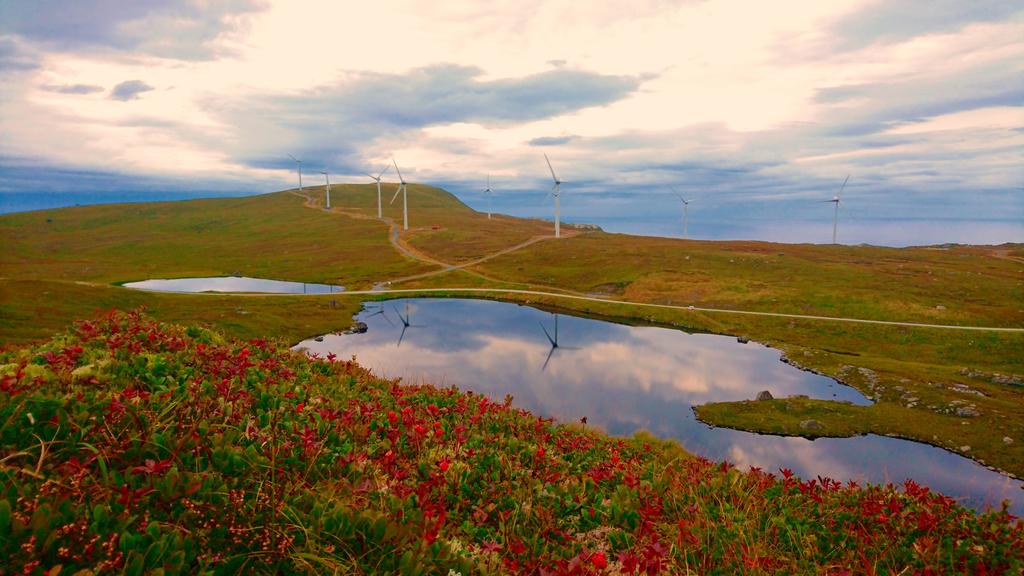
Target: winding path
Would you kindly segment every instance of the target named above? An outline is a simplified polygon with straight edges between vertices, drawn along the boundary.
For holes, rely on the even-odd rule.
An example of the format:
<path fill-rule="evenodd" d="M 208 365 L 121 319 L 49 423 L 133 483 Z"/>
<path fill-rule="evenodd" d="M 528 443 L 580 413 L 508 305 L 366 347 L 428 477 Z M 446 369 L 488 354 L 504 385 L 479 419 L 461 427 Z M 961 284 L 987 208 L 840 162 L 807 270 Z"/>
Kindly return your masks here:
<path fill-rule="evenodd" d="M 558 298 L 580 301 L 682 311 L 767 317 L 877 325 L 954 330 L 1000 332 L 1005 333 L 1024 333 L 1024 328 L 951 325 L 824 316 L 786 313 L 754 311 L 636 302 L 595 297 L 569 291 L 560 293 L 537 290 L 501 288 L 453 287 L 449 288 L 389 289 L 346 291 L 344 295 L 365 295 L 443 293 L 461 293 L 527 295 Z M 552 239 L 552 236 L 537 236 L 527 241 L 486 256 L 458 265 L 445 263 L 421 253 L 402 242 L 397 224 L 391 218 L 383 218 L 390 226 L 388 237 L 392 245 L 404 255 L 422 262 L 442 266 L 441 270 L 432 271 L 380 283 L 379 285 L 398 283 L 432 276 L 467 268 L 526 247 L 543 240 Z M 311 197 L 293 192 L 297 196 L 304 198 L 306 207 L 321 209 Z M 338 212 L 350 217 L 371 218 L 365 215 Z M 490 280 L 494 280 L 474 272 L 466 271 Z M 259 296 L 263 294 L 245 294 L 249 296 Z M 1015 260 L 1015 256 L 1003 256 Z"/>
<path fill-rule="evenodd" d="M 926 328 L 1017 333 L 1024 333 L 1024 328 L 949 325 L 837 317 L 726 309 L 624 301 L 581 295 L 549 292 L 533 290 L 490 288 L 426 288 L 422 289 L 410 289 L 345 291 L 344 295 L 374 295 L 404 293 L 497 293 L 551 297 L 608 304 L 616 304 L 642 307 L 699 312 L 758 316 L 868 324 Z"/>

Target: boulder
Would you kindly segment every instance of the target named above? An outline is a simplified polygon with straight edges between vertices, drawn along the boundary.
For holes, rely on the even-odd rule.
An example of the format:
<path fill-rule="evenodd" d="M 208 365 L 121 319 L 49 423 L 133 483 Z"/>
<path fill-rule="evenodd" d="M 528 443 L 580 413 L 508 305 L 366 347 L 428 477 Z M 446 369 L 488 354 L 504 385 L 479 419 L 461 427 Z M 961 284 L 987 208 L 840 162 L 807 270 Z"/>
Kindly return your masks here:
<path fill-rule="evenodd" d="M 809 419 L 800 422 L 800 427 L 802 430 L 815 431 L 824 429 L 824 425 L 817 420 Z"/>
<path fill-rule="evenodd" d="M 980 412 L 976 408 L 972 406 L 966 406 L 956 409 L 956 415 L 962 417 L 966 417 L 971 418 L 980 416 Z"/>
<path fill-rule="evenodd" d="M 368 330 L 367 324 L 361 321 L 355 321 L 349 328 L 341 333 L 346 335 L 366 333 Z"/>
<path fill-rule="evenodd" d="M 759 401 L 772 400 L 773 398 L 772 394 L 767 390 L 763 390 L 757 394 L 756 399 Z"/>

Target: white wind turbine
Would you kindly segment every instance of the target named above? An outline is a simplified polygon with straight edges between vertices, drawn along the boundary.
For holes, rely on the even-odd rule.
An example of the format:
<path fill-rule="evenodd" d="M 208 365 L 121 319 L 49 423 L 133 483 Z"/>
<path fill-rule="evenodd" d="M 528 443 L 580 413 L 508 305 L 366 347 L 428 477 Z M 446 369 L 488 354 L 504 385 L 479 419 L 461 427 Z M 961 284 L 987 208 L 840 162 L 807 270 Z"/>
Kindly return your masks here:
<path fill-rule="evenodd" d="M 555 205 L 555 237 L 560 238 L 560 185 L 563 183 L 558 178 L 554 171 L 549 160 L 545 152 L 544 156 L 552 176 L 554 184 L 552 189 L 549 193 L 549 195 L 553 196 Z"/>
<path fill-rule="evenodd" d="M 844 190 L 850 176 L 848 175 L 844 181 L 838 193 L 830 200 L 826 200 L 821 202 L 830 202 L 834 203 L 834 213 L 833 232 L 832 243 L 837 244 L 837 231 L 838 209 L 841 202 L 841 194 Z"/>
<path fill-rule="evenodd" d="M 378 219 L 382 218 L 381 193 L 381 180 L 383 175 L 390 169 L 390 165 L 386 165 L 384 169 L 376 176 L 367 173 L 366 175 L 372 179 L 376 181 L 377 187 L 377 199 L 378 215 Z"/>
<path fill-rule="evenodd" d="M 688 238 L 688 206 L 692 199 L 687 199 L 683 197 L 681 193 L 679 193 L 677 189 L 673 187 L 672 189 L 675 194 L 683 204 L 684 211 L 683 224 L 683 239 Z"/>
<path fill-rule="evenodd" d="M 404 180 L 398 167 L 397 162 L 393 159 L 394 164 L 399 178 L 399 186 L 390 203 L 393 204 L 399 193 L 402 193 L 403 199 L 403 229 L 408 230 L 407 184 Z"/>
<path fill-rule="evenodd" d="M 491 188 L 488 173 L 487 180 L 487 187 L 483 192 L 487 197 L 488 201 L 487 206 L 487 211 L 488 219 L 490 220 L 492 215 L 491 204 L 491 199 L 493 195 L 493 191 Z"/>
<path fill-rule="evenodd" d="M 326 184 L 326 209 L 331 209 L 330 185 L 328 172 L 324 171 L 319 172 L 325 176 Z"/>
<path fill-rule="evenodd" d="M 303 192 L 302 178 L 301 165 L 301 161 L 296 158 L 290 154 L 288 155 L 291 159 L 297 163 L 298 176 L 299 188 L 300 193 Z"/>

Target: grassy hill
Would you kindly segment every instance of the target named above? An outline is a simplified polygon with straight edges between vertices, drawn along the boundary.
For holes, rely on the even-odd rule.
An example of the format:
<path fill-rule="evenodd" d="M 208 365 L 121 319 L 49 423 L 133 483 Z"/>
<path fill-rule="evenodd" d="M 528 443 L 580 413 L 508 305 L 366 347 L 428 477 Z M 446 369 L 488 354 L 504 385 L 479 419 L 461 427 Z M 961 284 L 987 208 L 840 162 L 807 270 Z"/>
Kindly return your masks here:
<path fill-rule="evenodd" d="M 226 199 L 204 199 L 174 202 L 98 205 L 5 215 L 0 220 L 0 237 L 7 248 L 0 257 L 4 277 L 22 279 L 60 279 L 109 283 L 163 277 L 242 275 L 321 282 L 336 282 L 356 286 L 369 285 L 374 279 L 423 271 L 431 268 L 402 257 L 388 246 L 385 223 L 369 219 L 340 218 L 303 207 L 302 199 L 286 192 L 260 196 Z"/>
<path fill-rule="evenodd" d="M 233 341 L 203 327 L 159 324 L 137 314 L 117 313 L 83 323 L 39 346 L 0 354 L 0 488 L 0 547 L 6 566 L 27 574 L 232 574 L 236 573 L 453 574 L 780 574 L 907 573 L 1019 574 L 1024 567 L 1024 524 L 1001 510 L 978 515 L 910 481 L 902 486 L 866 486 L 736 469 L 690 456 L 673 445 L 645 436 L 618 440 L 579 426 L 560 425 L 480 396 L 427 385 L 410 386 L 379 379 L 352 362 L 329 358 L 311 359 L 269 340 Z"/>
<path fill-rule="evenodd" d="M 572 301 L 552 296 L 493 293 L 478 296 L 540 304 L 557 309 L 750 337 L 783 350 L 792 363 L 836 377 L 878 400 L 867 415 L 873 432 L 896 434 L 955 450 L 970 445 L 968 456 L 1024 477 L 1024 386 L 1014 384 L 1024 378 L 1024 334 L 958 331 L 689 311 L 688 306 L 947 324 L 1024 327 L 1024 249 L 1020 246 L 903 248 L 700 241 L 641 237 L 565 228 L 566 238 L 543 240 L 455 271 L 449 265 L 468 263 L 551 233 L 551 223 L 500 216 L 490 220 L 438 187 L 409 185 L 411 229 L 391 242 L 388 223 L 376 219 L 376 185 L 332 185 L 332 211 L 326 212 L 323 186 L 244 198 L 80 207 L 0 216 L 0 342 L 9 345 L 45 339 L 75 320 L 105 309 L 145 307 L 154 318 L 186 324 L 205 323 L 236 337 L 276 336 L 292 341 L 346 327 L 366 296 L 222 296 L 143 293 L 118 287 L 114 283 L 147 278 L 238 274 L 287 280 L 340 283 L 353 290 L 393 280 L 392 288 L 526 288 L 566 294 L 599 294 L 612 300 L 677 305 L 683 309 L 642 308 L 625 304 Z M 822 418 L 825 435 L 849 434 L 852 414 L 845 406 L 813 407 L 782 420 L 768 403 L 741 410 L 723 407 L 701 411 L 709 422 L 754 430 L 794 433 L 802 416 Z M 401 224 L 401 199 L 389 204 L 395 185 L 384 186 L 385 217 Z"/>

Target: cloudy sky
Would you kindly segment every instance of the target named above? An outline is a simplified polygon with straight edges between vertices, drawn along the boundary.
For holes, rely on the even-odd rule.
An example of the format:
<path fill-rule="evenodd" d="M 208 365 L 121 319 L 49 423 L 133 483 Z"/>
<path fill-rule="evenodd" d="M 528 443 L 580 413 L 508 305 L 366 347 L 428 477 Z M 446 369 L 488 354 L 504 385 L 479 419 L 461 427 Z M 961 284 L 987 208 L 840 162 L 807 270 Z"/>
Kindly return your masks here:
<path fill-rule="evenodd" d="M 237 0 L 6 0 L 0 4 L 0 197 L 64 199 L 116 193 L 139 199 L 169 194 L 239 194 L 271 191 L 295 186 L 293 154 L 309 172 L 327 170 L 350 182 L 396 157 L 408 179 L 446 187 L 472 206 L 484 206 L 480 191 L 488 172 L 499 194 L 495 207 L 512 214 L 547 215 L 545 151 L 564 180 L 563 211 L 568 220 L 597 222 L 613 230 L 677 235 L 680 209 L 669 186 L 694 199 L 690 215 L 693 235 L 826 242 L 831 236 L 831 198 L 849 173 L 840 220 L 844 240 L 902 244 L 919 242 L 1024 240 L 1024 6 L 1003 0 L 665 1 L 606 2 L 337 2 Z"/>

